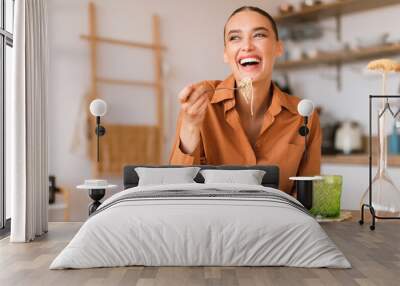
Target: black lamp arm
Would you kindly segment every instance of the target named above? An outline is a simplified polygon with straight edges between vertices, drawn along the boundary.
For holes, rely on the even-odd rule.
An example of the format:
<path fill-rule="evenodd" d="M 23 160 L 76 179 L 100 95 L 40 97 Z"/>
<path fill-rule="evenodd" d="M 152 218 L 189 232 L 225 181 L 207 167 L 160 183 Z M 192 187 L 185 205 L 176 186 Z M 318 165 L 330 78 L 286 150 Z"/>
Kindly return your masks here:
<path fill-rule="evenodd" d="M 299 129 L 299 134 L 304 137 L 305 141 L 304 144 L 304 158 L 306 161 L 307 157 L 307 135 L 308 135 L 310 130 L 309 129 L 307 126 L 308 122 L 308 117 L 306 116 L 304 116 L 304 123 Z"/>
<path fill-rule="evenodd" d="M 99 161 L 100 153 L 99 155 L 100 144 L 99 137 L 105 135 L 106 131 L 106 129 L 102 126 L 100 124 L 100 116 L 96 116 L 96 126 L 95 133 L 97 136 L 97 162 L 99 162 Z"/>

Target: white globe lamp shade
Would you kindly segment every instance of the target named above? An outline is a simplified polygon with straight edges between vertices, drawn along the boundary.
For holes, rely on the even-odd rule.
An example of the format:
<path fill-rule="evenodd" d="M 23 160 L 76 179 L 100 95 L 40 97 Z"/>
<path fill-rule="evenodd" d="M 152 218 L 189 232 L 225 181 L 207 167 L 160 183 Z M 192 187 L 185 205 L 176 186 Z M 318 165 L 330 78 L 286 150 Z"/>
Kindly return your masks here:
<path fill-rule="evenodd" d="M 100 116 L 100 117 L 105 115 L 107 111 L 107 105 L 105 101 L 101 99 L 94 99 L 90 104 L 90 111 L 92 115 L 97 117 Z"/>
<path fill-rule="evenodd" d="M 309 117 L 312 113 L 314 109 L 314 105 L 312 101 L 307 99 L 304 99 L 300 101 L 298 105 L 298 112 L 301 116 L 305 117 Z"/>

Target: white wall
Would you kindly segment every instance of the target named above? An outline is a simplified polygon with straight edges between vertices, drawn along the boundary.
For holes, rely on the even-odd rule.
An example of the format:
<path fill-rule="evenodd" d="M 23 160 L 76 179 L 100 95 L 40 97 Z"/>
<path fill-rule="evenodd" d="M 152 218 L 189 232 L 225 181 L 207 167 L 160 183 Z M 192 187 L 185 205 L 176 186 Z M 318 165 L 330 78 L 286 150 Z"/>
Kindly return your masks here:
<path fill-rule="evenodd" d="M 174 131 L 178 107 L 176 100 L 176 95 L 182 87 L 189 83 L 205 79 L 224 79 L 230 70 L 223 64 L 222 57 L 223 48 L 222 37 L 223 26 L 229 14 L 236 8 L 243 5 L 256 5 L 274 13 L 279 0 L 271 1 L 212 0 L 196 1 L 172 0 L 137 1 L 121 0 L 115 1 L 97 0 L 98 34 L 103 36 L 136 41 L 151 42 L 151 16 L 154 12 L 160 15 L 162 40 L 168 50 L 164 56 L 166 68 L 170 71 L 166 74 L 165 106 L 166 114 L 165 154 L 168 155 Z M 78 37 L 88 32 L 88 0 L 52 0 L 48 2 L 49 16 L 50 62 L 50 93 L 49 98 L 50 172 L 57 176 L 58 184 L 72 188 L 86 178 L 91 178 L 90 163 L 83 153 L 85 145 L 81 144 L 80 152 L 71 153 L 70 148 L 75 124 L 82 133 L 84 129 L 80 106 L 83 97 L 89 88 L 90 78 L 89 45 Z M 289 73 L 293 88 L 298 96 L 310 98 L 341 119 L 353 119 L 361 122 L 365 129 L 367 122 L 367 95 L 372 92 L 378 92 L 380 87 L 378 78 L 364 76 L 356 70 L 364 66 L 366 62 L 343 66 L 343 89 L 338 91 L 334 80 L 324 78 L 334 75 L 334 69 L 328 67 L 302 70 Z M 153 106 L 154 99 L 150 90 L 140 88 L 101 86 L 99 91 L 105 99 L 114 98 L 106 121 L 118 123 L 153 123 L 155 119 Z M 135 51 L 126 48 L 103 45 L 99 51 L 99 75 L 129 79 L 153 80 L 151 54 L 146 51 Z M 355 14 L 343 17 L 343 41 L 352 41 L 362 35 L 371 35 L 385 31 L 400 39 L 398 30 L 399 24 L 400 5 L 396 5 L 374 11 Z M 324 173 L 345 174 L 343 200 L 343 208 L 358 208 L 358 199 L 367 185 L 367 172 L 365 167 L 332 165 L 323 166 Z M 390 77 L 388 89 L 392 92 L 398 91 L 399 77 Z M 332 33 L 323 40 L 327 43 L 335 39 Z M 324 24 L 332 26 L 334 21 L 328 20 Z M 394 174 L 398 176 L 400 170 L 396 170 Z"/>

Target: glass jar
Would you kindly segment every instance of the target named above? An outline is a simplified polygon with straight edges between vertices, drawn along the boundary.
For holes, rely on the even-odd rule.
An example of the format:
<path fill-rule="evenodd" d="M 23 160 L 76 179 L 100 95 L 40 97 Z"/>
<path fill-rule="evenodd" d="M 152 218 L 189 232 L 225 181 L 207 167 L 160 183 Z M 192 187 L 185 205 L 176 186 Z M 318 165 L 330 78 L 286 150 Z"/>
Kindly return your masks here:
<path fill-rule="evenodd" d="M 336 217 L 340 216 L 340 205 L 342 189 L 342 176 L 338 175 L 323 175 L 321 180 L 314 181 L 313 188 L 313 206 L 310 211 L 314 216 L 329 217 Z"/>

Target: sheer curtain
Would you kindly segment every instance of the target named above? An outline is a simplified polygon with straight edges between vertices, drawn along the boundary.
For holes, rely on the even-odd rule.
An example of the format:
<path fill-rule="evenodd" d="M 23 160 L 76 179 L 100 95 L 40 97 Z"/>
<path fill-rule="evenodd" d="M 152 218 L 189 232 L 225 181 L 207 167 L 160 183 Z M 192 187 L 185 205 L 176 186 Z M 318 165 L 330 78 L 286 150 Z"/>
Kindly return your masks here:
<path fill-rule="evenodd" d="M 27 242 L 32 240 L 46 232 L 48 227 L 48 171 L 47 148 L 47 79 L 48 65 L 46 0 L 17 0 L 15 4 L 14 41 L 14 54 L 13 91 L 10 100 L 11 109 L 7 120 L 8 131 L 6 136 L 10 136 L 10 145 L 6 146 L 9 160 L 7 164 L 10 169 L 9 176 L 11 192 L 11 233 L 10 242 Z"/>

